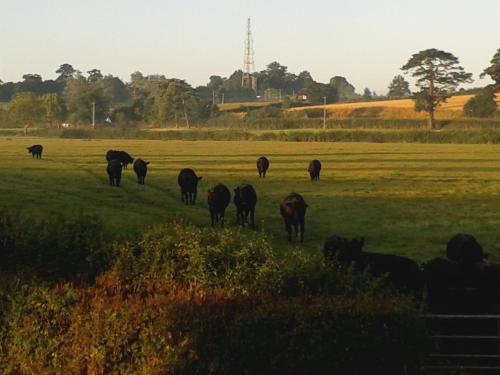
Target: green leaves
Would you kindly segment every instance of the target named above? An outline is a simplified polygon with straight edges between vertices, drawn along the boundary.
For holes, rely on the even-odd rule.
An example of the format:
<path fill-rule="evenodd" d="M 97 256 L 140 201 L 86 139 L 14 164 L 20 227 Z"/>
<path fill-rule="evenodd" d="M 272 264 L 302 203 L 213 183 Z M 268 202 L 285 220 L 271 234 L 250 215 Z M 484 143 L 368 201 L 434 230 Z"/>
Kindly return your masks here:
<path fill-rule="evenodd" d="M 404 78 L 402 75 L 398 75 L 394 77 L 389 86 L 389 90 L 387 96 L 394 99 L 401 98 L 405 98 L 410 96 L 411 92 L 409 88 L 409 84 Z"/>
<path fill-rule="evenodd" d="M 495 81 L 496 88 L 495 86 L 496 91 L 500 90 L 500 48 L 499 48 L 491 61 L 491 63 L 489 67 L 487 67 L 481 75 L 482 79 L 485 75 L 489 75 L 493 81 Z"/>
<path fill-rule="evenodd" d="M 496 113 L 497 109 L 497 105 L 495 99 L 495 95 L 493 90 L 488 88 L 483 90 L 478 94 L 469 100 L 464 106 L 464 112 L 466 116 L 471 117 L 483 117 L 481 118 L 492 117 Z"/>
<path fill-rule="evenodd" d="M 428 49 L 415 54 L 408 61 L 401 69 L 416 78 L 416 84 L 421 90 L 416 96 L 415 108 L 418 112 L 423 110 L 429 113 L 429 127 L 434 129 L 434 113 L 437 106 L 441 103 L 446 101 L 461 83 L 468 83 L 472 82 L 472 74 L 464 71 L 463 67 L 459 65 L 459 60 L 451 53 L 435 49 Z"/>

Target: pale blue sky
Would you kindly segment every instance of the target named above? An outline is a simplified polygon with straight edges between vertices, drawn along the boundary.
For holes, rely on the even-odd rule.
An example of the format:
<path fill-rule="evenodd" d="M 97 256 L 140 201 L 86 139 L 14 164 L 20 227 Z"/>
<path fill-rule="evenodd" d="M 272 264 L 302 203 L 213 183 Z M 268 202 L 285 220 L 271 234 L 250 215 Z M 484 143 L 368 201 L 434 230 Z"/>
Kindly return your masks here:
<path fill-rule="evenodd" d="M 0 0 L 0 79 L 19 81 L 24 73 L 39 73 L 46 79 L 55 77 L 55 69 L 62 63 L 69 63 L 84 72 L 94 67 L 128 80 L 131 72 L 139 70 L 146 74 L 158 73 L 185 79 L 193 85 L 205 84 L 211 74 L 226 76 L 242 66 L 246 18 L 251 16 L 253 26 L 256 69 L 261 70 L 271 61 L 277 60 L 296 73 L 308 69 L 315 79 L 323 82 L 335 75 L 347 76 L 360 93 L 365 86 L 383 94 L 392 78 L 412 54 L 425 48 L 438 48 L 454 53 L 477 81 L 472 85 L 484 85 L 488 80 L 479 80 L 478 76 L 500 46 L 500 0 L 351 0 L 347 1 L 247 0 L 141 0 Z"/>

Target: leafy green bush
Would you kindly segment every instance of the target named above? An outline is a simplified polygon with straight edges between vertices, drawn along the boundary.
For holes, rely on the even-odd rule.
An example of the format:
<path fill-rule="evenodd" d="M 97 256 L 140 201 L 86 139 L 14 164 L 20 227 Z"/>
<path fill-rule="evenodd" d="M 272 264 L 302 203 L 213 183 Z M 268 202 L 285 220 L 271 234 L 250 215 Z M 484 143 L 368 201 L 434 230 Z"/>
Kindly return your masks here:
<path fill-rule="evenodd" d="M 328 373 L 343 374 L 366 373 L 403 374 L 417 369 L 419 356 L 427 344 L 425 331 L 417 309 L 405 298 L 365 275 L 327 265 L 298 249 L 285 261 L 278 259 L 263 234 L 244 234 L 227 230 L 201 229 L 179 223 L 159 226 L 144 235 L 141 241 L 115 246 L 116 261 L 112 269 L 97 277 L 94 285 L 66 284 L 54 287 L 40 285 L 15 287 L 0 299 L 0 373 L 80 373 L 265 374 Z M 59 229 L 50 233 L 58 251 L 72 251 L 60 243 L 74 243 L 79 248 L 89 248 L 86 238 L 93 232 L 85 229 L 88 225 L 63 223 Z M 2 244 L 25 244 L 23 234 L 15 229 L 20 219 L 3 215 L 2 230 L 14 233 Z M 83 234 L 83 241 L 74 242 L 76 232 Z M 40 236 L 40 243 L 48 244 L 47 235 Z M 88 265 L 76 263 L 86 271 Z M 80 251 L 69 256 L 79 258 Z"/>
<path fill-rule="evenodd" d="M 269 105 L 269 106 L 262 107 L 248 112 L 246 116 L 245 117 L 245 122 L 271 118 L 281 118 L 283 114 L 281 109 L 274 106 Z"/>
<path fill-rule="evenodd" d="M 54 373 L 64 373 L 63 366 L 63 358 L 58 356 L 64 336 L 69 326 L 71 309 L 76 302 L 77 291 L 67 286 L 59 287 L 50 289 L 42 286 L 34 287 L 24 286 L 9 296 L 9 303 L 4 305 L 5 313 L 3 321 L 0 327 L 0 373 L 11 374 L 31 374 Z"/>
<path fill-rule="evenodd" d="M 378 373 L 399 375 L 417 370 L 419 356 L 427 344 L 425 331 L 417 310 L 399 298 L 367 296 L 353 298 L 339 297 L 263 298 L 254 294 L 248 295 L 220 290 L 206 291 L 178 286 L 160 279 L 144 279 L 134 286 L 109 273 L 98 278 L 95 286 L 79 290 L 66 286 L 49 290 L 39 287 L 24 290 L 14 297 L 8 313 L 0 357 L 0 371 L 9 373 L 147 373 L 196 374 L 332 374 L 355 374 Z"/>
<path fill-rule="evenodd" d="M 116 250 L 117 256 L 114 269 L 122 278 L 133 281 L 144 278 L 157 278 L 205 289 L 223 288 L 227 290 L 247 293 L 256 291 L 274 293 L 279 291 L 281 277 L 278 264 L 272 249 L 266 239 L 261 237 L 247 237 L 243 233 L 226 230 L 217 231 L 207 228 L 202 229 L 177 223 L 157 227 L 146 234 L 140 242 L 121 246 Z"/>
<path fill-rule="evenodd" d="M 495 98 L 495 92 L 490 88 L 486 88 L 476 95 L 467 101 L 463 108 L 466 116 L 471 117 L 478 117 L 483 118 L 490 117 L 494 116 L 497 110 L 497 104 Z"/>
<path fill-rule="evenodd" d="M 13 214 L 5 210 L 0 212 L 0 270 L 7 271 L 26 271 L 50 280 L 64 280 L 91 279 L 108 268 L 111 260 L 111 248 L 101 222 L 94 217 L 80 215 L 73 218 L 61 217 L 51 217 L 41 220 L 17 214 Z"/>

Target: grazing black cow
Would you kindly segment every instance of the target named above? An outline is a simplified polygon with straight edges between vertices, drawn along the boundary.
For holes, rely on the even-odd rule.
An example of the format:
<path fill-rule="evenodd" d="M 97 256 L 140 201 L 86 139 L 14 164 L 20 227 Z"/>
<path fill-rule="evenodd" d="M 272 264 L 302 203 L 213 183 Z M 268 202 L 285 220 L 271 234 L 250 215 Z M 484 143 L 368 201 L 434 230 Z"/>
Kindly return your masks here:
<path fill-rule="evenodd" d="M 35 144 L 37 145 L 33 145 L 27 148 L 28 152 L 32 154 L 32 158 L 40 159 L 42 158 L 43 146 L 39 144 Z"/>
<path fill-rule="evenodd" d="M 136 159 L 133 165 L 134 172 L 136 173 L 138 179 L 138 183 L 144 185 L 145 183 L 145 176 L 146 178 L 149 163 L 139 158 L 140 159 Z"/>
<path fill-rule="evenodd" d="M 261 156 L 257 161 L 257 167 L 259 175 L 259 177 L 265 177 L 266 175 L 266 173 L 269 167 L 269 161 L 265 156 Z"/>
<path fill-rule="evenodd" d="M 308 170 L 311 180 L 316 181 L 320 179 L 321 164 L 320 161 L 315 159 L 316 160 L 312 160 L 309 165 Z"/>
<path fill-rule="evenodd" d="M 228 188 L 223 184 L 219 183 L 212 189 L 208 190 L 208 203 L 211 219 L 211 225 L 214 226 L 216 222 L 219 222 L 219 217 L 221 221 L 221 225 L 224 225 L 225 211 L 230 202 L 230 192 Z"/>
<path fill-rule="evenodd" d="M 336 236 L 332 236 L 325 241 L 324 248 L 324 256 L 326 261 L 332 261 L 336 259 L 340 264 L 353 264 L 356 270 L 366 270 L 374 277 L 380 277 L 386 275 L 388 280 L 396 287 L 403 291 L 409 292 L 419 299 L 422 295 L 424 283 L 422 272 L 418 264 L 409 258 L 388 254 L 371 253 L 363 251 L 364 239 L 347 239 Z"/>
<path fill-rule="evenodd" d="M 294 226 L 295 231 L 295 235 L 298 236 L 299 229 L 300 227 L 300 242 L 304 242 L 304 224 L 306 211 L 308 206 L 302 196 L 296 193 L 291 193 L 284 199 L 280 205 L 280 212 L 285 222 L 285 229 L 288 234 L 288 241 L 291 241 L 292 237 L 292 226 Z"/>
<path fill-rule="evenodd" d="M 116 159 L 114 159 L 108 162 L 107 171 L 109 178 L 109 182 L 111 186 L 115 186 L 119 187 L 120 185 L 122 170 L 122 165 L 120 161 Z"/>
<path fill-rule="evenodd" d="M 254 214 L 255 216 L 255 208 L 257 200 L 257 194 L 252 185 L 246 184 L 234 189 L 234 203 L 236 207 L 237 211 L 237 223 L 243 226 L 248 222 L 248 218 L 250 214 L 250 225 L 255 228 Z"/>
<path fill-rule="evenodd" d="M 124 151 L 110 150 L 108 150 L 106 154 L 106 159 L 109 163 L 112 160 L 119 160 L 125 169 L 127 169 L 128 165 L 129 164 L 134 162 L 134 158 L 131 157 L 131 155 Z"/>
<path fill-rule="evenodd" d="M 181 189 L 181 201 L 187 205 L 189 204 L 194 205 L 196 200 L 197 194 L 197 187 L 198 183 L 203 177 L 197 177 L 195 173 L 192 169 L 188 168 L 183 168 L 180 172 L 178 176 L 178 183 Z"/>

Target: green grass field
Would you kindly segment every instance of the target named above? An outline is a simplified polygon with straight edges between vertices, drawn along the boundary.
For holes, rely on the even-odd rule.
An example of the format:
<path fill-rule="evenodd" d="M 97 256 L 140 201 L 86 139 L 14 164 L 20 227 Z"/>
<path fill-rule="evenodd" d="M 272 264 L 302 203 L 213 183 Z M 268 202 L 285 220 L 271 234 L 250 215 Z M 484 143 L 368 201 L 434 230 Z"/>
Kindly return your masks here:
<path fill-rule="evenodd" d="M 320 254 L 323 240 L 330 234 L 366 237 L 366 250 L 399 254 L 422 260 L 443 253 L 446 242 L 455 232 L 473 233 L 495 260 L 500 261 L 500 150 L 495 145 L 460 145 L 268 142 L 95 140 L 72 140 L 29 138 L 0 138 L 0 206 L 6 207 L 39 216 L 60 213 L 71 215 L 80 212 L 99 215 L 109 228 L 117 234 L 136 234 L 147 226 L 183 218 L 198 225 L 210 225 L 205 191 L 220 181 L 232 189 L 240 183 L 252 183 L 257 190 L 258 202 L 256 216 L 258 227 L 270 236 L 274 245 L 285 254 L 295 246 L 287 244 L 282 220 L 279 214 L 279 203 L 286 194 L 293 191 L 303 194 L 309 206 L 306 221 L 305 248 L 313 254 Z M 109 149 L 121 149 L 151 162 L 145 187 L 138 185 L 131 167 L 124 172 L 121 188 L 109 187 L 107 182 L 105 153 Z M 193 167 L 203 178 L 199 187 L 199 197 L 196 207 L 185 207 L 180 201 L 177 174 L 181 167 Z M 306 170 L 309 160 L 319 158 L 323 165 L 321 181 L 314 183 L 309 180 Z M 266 154 L 272 163 L 267 178 L 259 180 L 255 165 L 256 158 Z M 41 142 L 45 147 L 43 160 L 33 160 L 24 147 Z M 232 203 L 228 211 L 228 227 L 235 228 L 235 209 Z"/>

